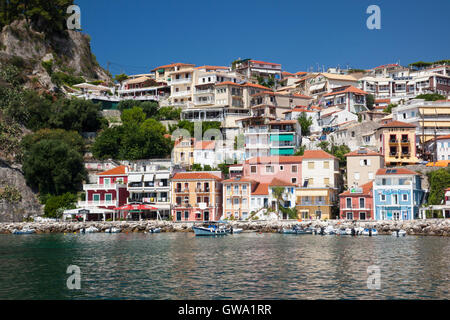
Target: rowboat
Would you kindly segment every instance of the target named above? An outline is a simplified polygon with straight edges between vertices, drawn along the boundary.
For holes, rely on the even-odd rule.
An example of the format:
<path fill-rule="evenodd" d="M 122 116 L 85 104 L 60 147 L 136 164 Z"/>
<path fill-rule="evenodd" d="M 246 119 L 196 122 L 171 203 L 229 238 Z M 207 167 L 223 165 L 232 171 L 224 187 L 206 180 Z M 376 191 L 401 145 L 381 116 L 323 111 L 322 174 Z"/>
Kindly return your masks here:
<path fill-rule="evenodd" d="M 148 231 L 148 233 L 159 233 L 161 232 L 161 228 L 150 228 Z"/>
<path fill-rule="evenodd" d="M 374 236 L 378 235 L 378 233 L 376 229 L 372 228 L 366 228 L 362 231 L 362 235 L 369 236 Z"/>
<path fill-rule="evenodd" d="M 282 228 L 284 229 L 280 230 L 280 233 L 285 234 L 294 234 L 298 235 L 307 234 L 312 234 L 313 232 L 313 230 L 308 228 L 309 229 L 305 229 L 295 228 L 295 227 L 291 229 Z"/>
<path fill-rule="evenodd" d="M 26 229 L 18 230 L 20 229 L 15 229 L 11 232 L 14 234 L 19 234 L 17 235 L 26 234 L 31 234 L 35 233 L 35 229 Z"/>
<path fill-rule="evenodd" d="M 406 231 L 402 229 L 400 230 L 393 231 L 391 235 L 394 236 L 398 237 L 402 237 L 406 236 Z"/>
<path fill-rule="evenodd" d="M 120 233 L 121 231 L 121 229 L 113 227 L 111 228 L 107 228 L 105 231 L 105 233 Z"/>
<path fill-rule="evenodd" d="M 99 229 L 93 226 L 86 228 L 83 227 L 80 231 L 80 233 L 92 233 L 99 232 Z"/>
<path fill-rule="evenodd" d="M 227 232 L 231 234 L 237 234 L 242 233 L 243 229 L 241 228 L 231 228 L 233 227 L 226 229 Z"/>

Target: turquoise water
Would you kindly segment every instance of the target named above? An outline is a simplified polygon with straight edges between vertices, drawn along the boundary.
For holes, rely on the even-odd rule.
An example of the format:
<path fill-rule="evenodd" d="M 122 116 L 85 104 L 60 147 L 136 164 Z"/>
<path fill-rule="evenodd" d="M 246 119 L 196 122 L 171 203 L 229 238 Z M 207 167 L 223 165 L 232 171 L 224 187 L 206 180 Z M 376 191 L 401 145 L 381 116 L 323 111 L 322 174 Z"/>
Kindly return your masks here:
<path fill-rule="evenodd" d="M 449 299 L 450 239 L 441 237 L 418 237 L 394 238 L 389 236 L 367 237 L 352 237 L 267 234 L 247 233 L 214 238 L 208 237 L 196 237 L 191 233 L 172 233 L 150 234 L 137 233 L 133 234 L 92 234 L 0 235 L 0 299 Z M 81 270 L 81 290 L 69 290 L 65 284 L 69 276 L 66 272 L 68 265 L 78 265 Z M 367 267 L 371 265 L 379 265 L 381 274 L 379 291 L 367 289 Z"/>

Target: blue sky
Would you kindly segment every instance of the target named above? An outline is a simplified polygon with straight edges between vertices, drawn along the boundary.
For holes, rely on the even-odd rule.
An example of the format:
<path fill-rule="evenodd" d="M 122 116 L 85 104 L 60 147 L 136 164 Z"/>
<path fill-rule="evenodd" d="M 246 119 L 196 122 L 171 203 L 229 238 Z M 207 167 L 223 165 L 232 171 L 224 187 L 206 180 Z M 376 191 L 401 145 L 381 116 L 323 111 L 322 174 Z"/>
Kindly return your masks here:
<path fill-rule="evenodd" d="M 189 1 L 167 0 L 74 0 L 81 10 L 81 25 L 84 32 L 90 34 L 92 50 L 100 64 L 105 68 L 109 60 L 111 73 L 144 73 L 157 66 L 174 62 L 185 62 L 200 65 L 228 65 L 237 58 L 246 58 L 281 63 L 284 70 L 291 72 L 304 71 L 312 67 L 314 71 L 321 67 L 349 66 L 355 68 L 368 68 L 399 61 L 403 65 L 420 60 L 431 61 L 450 58 L 450 0 L 316 0 L 312 1 L 262 0 L 195 0 Z M 381 30 L 369 30 L 366 26 L 367 6 L 377 4 L 381 10 Z"/>

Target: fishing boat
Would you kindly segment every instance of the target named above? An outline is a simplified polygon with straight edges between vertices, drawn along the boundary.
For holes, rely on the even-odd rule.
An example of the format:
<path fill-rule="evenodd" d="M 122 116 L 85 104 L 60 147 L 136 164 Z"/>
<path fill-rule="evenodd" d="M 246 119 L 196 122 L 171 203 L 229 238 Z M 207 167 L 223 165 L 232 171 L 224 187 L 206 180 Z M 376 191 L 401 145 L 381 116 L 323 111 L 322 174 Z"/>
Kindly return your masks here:
<path fill-rule="evenodd" d="M 369 236 L 374 236 L 378 235 L 378 233 L 376 229 L 374 228 L 366 228 L 362 231 L 362 235 Z"/>
<path fill-rule="evenodd" d="M 161 232 L 161 228 L 150 228 L 148 231 L 148 233 L 159 233 Z"/>
<path fill-rule="evenodd" d="M 280 233 L 285 234 L 294 234 L 298 235 L 307 234 L 312 234 L 313 232 L 313 230 L 309 228 L 304 229 L 297 227 L 295 227 L 291 229 L 284 228 L 280 230 Z"/>
<path fill-rule="evenodd" d="M 406 231 L 402 229 L 394 231 L 393 231 L 391 235 L 393 236 L 400 237 L 405 237 L 406 235 Z"/>
<path fill-rule="evenodd" d="M 99 232 L 99 229 L 93 226 L 87 228 L 83 228 L 79 231 L 82 233 L 94 233 Z"/>
<path fill-rule="evenodd" d="M 113 227 L 111 228 L 107 228 L 105 231 L 105 233 L 120 233 L 121 231 L 121 229 Z"/>
<path fill-rule="evenodd" d="M 196 236 L 205 236 L 226 235 L 230 233 L 224 227 L 220 227 L 216 225 L 209 225 L 208 227 L 194 226 L 192 227 L 194 232 Z"/>
<path fill-rule="evenodd" d="M 352 235 L 352 229 L 348 228 L 344 228 L 346 229 L 340 229 L 336 230 L 336 234 L 339 235 Z M 356 232 L 355 233 L 356 235 Z"/>
<path fill-rule="evenodd" d="M 20 229 L 15 229 L 11 232 L 14 234 L 22 235 L 23 234 L 31 234 L 35 233 L 35 229 L 26 229 L 18 230 Z"/>
<path fill-rule="evenodd" d="M 241 228 L 237 228 L 229 227 L 231 228 L 227 228 L 226 231 L 231 234 L 237 234 L 242 233 L 243 229 Z"/>

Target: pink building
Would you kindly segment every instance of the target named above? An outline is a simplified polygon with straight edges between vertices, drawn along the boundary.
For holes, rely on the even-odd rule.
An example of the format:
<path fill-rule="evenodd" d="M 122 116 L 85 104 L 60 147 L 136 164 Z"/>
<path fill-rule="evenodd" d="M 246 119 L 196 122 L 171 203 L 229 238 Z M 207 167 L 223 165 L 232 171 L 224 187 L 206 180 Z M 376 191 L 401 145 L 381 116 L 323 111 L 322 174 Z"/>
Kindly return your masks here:
<path fill-rule="evenodd" d="M 78 203 L 78 206 L 87 208 L 91 207 L 111 209 L 126 204 L 128 196 L 127 184 L 128 180 L 128 167 L 122 165 L 98 174 L 97 173 L 98 179 L 96 184 L 84 184 L 83 189 L 86 193 L 86 200 Z"/>
<path fill-rule="evenodd" d="M 374 220 L 373 207 L 373 180 L 359 187 L 353 188 L 348 190 L 344 192 L 339 195 L 340 201 L 340 219 L 355 220 Z"/>
<path fill-rule="evenodd" d="M 288 182 L 300 186 L 302 182 L 302 156 L 267 156 L 265 157 L 258 157 L 247 160 L 243 163 L 243 176 L 244 176 L 250 179 L 264 183 L 270 183 L 275 177 L 280 180 Z"/>

